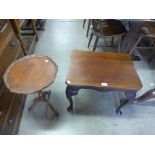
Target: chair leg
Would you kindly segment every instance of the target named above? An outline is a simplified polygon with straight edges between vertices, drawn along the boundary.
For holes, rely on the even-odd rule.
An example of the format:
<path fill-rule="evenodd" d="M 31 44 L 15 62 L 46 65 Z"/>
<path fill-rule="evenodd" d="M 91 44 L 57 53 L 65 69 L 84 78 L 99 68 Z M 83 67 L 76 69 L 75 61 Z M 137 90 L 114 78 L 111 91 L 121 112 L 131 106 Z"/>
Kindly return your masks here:
<path fill-rule="evenodd" d="M 111 46 L 113 46 L 114 41 L 114 37 L 112 37 L 111 40 Z"/>
<path fill-rule="evenodd" d="M 105 45 L 105 46 L 109 46 L 108 45 L 106 38 L 103 38 Z"/>
<path fill-rule="evenodd" d="M 22 50 L 24 55 L 28 55 L 29 53 L 29 52 L 25 43 L 23 39 L 23 35 L 22 37 L 21 32 L 19 24 L 17 20 L 15 19 L 11 19 L 9 20 L 14 32 L 15 32 L 15 34 L 17 38 L 18 39 Z"/>
<path fill-rule="evenodd" d="M 155 56 L 155 50 L 152 55 L 151 53 L 151 55 L 148 61 L 150 63 Z"/>
<path fill-rule="evenodd" d="M 123 36 L 119 36 L 119 40 L 118 47 L 118 52 L 120 52 L 121 45 L 122 37 Z"/>
<path fill-rule="evenodd" d="M 36 41 L 40 40 L 39 39 L 36 29 L 36 20 L 32 20 L 32 27 L 33 31 L 36 36 Z"/>
<path fill-rule="evenodd" d="M 88 43 L 88 48 L 89 48 L 91 41 L 93 37 L 93 33 L 92 32 Z"/>
<path fill-rule="evenodd" d="M 142 34 L 138 39 L 134 46 L 132 48 L 129 52 L 129 54 L 131 54 L 138 44 L 142 38 Z"/>
<path fill-rule="evenodd" d="M 87 32 L 86 37 L 88 37 L 90 27 L 91 23 L 91 19 L 89 19 L 88 22 Z"/>
<path fill-rule="evenodd" d="M 100 37 L 96 36 L 96 39 L 94 44 L 93 51 L 97 50 L 96 49 L 99 38 Z"/>
<path fill-rule="evenodd" d="M 150 47 L 153 47 L 155 42 L 155 40 L 152 40 L 150 44 Z"/>
<path fill-rule="evenodd" d="M 85 18 L 83 21 L 83 28 L 84 28 L 86 20 Z"/>

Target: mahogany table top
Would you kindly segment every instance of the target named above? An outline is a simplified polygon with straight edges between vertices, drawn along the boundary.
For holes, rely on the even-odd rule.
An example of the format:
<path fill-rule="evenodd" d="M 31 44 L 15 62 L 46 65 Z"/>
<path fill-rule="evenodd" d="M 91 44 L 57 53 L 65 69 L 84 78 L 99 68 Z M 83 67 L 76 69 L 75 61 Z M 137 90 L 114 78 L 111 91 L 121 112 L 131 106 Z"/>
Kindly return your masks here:
<path fill-rule="evenodd" d="M 8 89 L 12 92 L 26 94 L 33 93 L 43 89 L 44 88 L 51 84 L 54 80 L 56 76 L 57 70 L 57 66 L 54 61 L 53 61 L 49 58 L 45 56 L 35 55 L 29 55 L 24 57 L 23 57 L 13 62 L 8 68 L 5 73 L 3 77 L 5 83 Z"/>
<path fill-rule="evenodd" d="M 66 84 L 68 85 L 80 87 L 86 86 L 87 87 L 104 87 L 110 89 L 111 89 L 132 90 L 137 91 L 142 87 L 142 84 L 134 68 L 133 62 L 128 54 L 109 52 L 104 52 L 84 51 L 72 51 L 70 59 L 70 63 L 66 80 Z"/>

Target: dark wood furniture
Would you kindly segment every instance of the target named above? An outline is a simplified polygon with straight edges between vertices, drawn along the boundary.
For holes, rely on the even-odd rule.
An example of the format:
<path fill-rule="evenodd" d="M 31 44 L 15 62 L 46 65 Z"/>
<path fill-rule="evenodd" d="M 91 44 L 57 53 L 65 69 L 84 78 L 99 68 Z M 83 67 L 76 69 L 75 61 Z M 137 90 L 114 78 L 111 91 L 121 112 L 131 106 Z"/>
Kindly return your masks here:
<path fill-rule="evenodd" d="M 139 35 L 137 41 L 131 50 L 130 53 L 132 53 L 132 51 L 136 48 L 141 48 L 145 49 L 143 48 L 149 48 L 147 47 L 137 47 L 137 46 L 140 42 L 141 40 L 145 38 L 149 40 L 150 40 L 150 46 L 148 46 L 154 49 L 155 49 L 155 23 L 153 22 L 147 22 L 145 23 L 144 23 L 140 26 L 139 31 Z M 151 61 L 155 54 L 155 52 L 153 52 L 153 53 L 150 57 L 148 61 L 151 62 Z"/>
<path fill-rule="evenodd" d="M 153 51 L 148 61 L 151 62 L 152 59 L 155 54 L 154 55 L 155 45 L 155 22 L 152 20 L 137 20 L 137 22 L 135 21 L 136 23 L 131 25 L 129 30 L 124 39 L 123 40 L 121 49 L 122 51 L 126 51 L 130 54 L 133 55 L 136 48 L 139 49 L 152 49 Z M 140 58 L 136 57 L 138 58 L 134 57 L 137 58 L 134 60 L 140 60 Z"/>
<path fill-rule="evenodd" d="M 23 31 L 22 28 L 22 26 L 26 20 L 24 19 L 10 19 L 10 22 L 16 36 L 19 41 L 21 48 L 25 56 L 26 55 L 31 54 L 31 53 L 33 49 L 33 47 L 35 43 L 35 41 L 38 41 L 39 39 L 36 29 L 36 24 L 37 20 L 31 19 L 30 22 L 31 20 L 30 24 L 32 25 L 31 32 L 30 29 L 26 29 L 26 27 Z M 27 43 L 27 37 L 28 39 L 29 41 L 30 39 L 31 36 L 31 41 L 28 42 L 31 42 L 31 44 L 29 43 Z"/>
<path fill-rule="evenodd" d="M 46 29 L 44 28 L 46 20 L 44 19 L 36 19 L 35 22 L 35 29 L 39 31 L 43 31 Z M 26 21 L 25 19 L 24 25 L 23 23 L 21 29 L 24 30 L 33 30 L 32 21 L 33 20 L 35 19 L 27 19 Z"/>
<path fill-rule="evenodd" d="M 155 98 L 155 89 L 152 89 L 146 92 L 142 95 L 134 100 L 134 103 L 140 103 L 145 101 L 151 99 Z"/>
<path fill-rule="evenodd" d="M 33 100 L 33 102 L 32 106 L 29 107 L 29 110 L 33 110 L 31 109 L 40 101 L 47 104 L 55 114 L 57 116 L 59 115 L 52 105 L 48 100 L 50 96 L 51 92 L 49 91 L 43 91 L 43 89 L 51 84 L 54 80 L 56 76 L 57 70 L 57 66 L 54 61 L 47 57 L 38 55 L 30 55 L 19 59 L 12 63 L 5 72 L 4 76 L 3 77 L 5 83 L 8 89 L 12 92 L 19 94 L 28 94 L 37 92 L 38 93 L 38 97 Z M 48 99 L 47 98 L 46 96 L 48 96 Z"/>
<path fill-rule="evenodd" d="M 0 134 L 18 134 L 18 132 L 20 121 L 23 111 L 26 95 L 11 93 L 6 87 L 3 80 L 3 75 L 5 71 L 12 62 L 17 59 L 23 56 L 23 53 L 19 43 L 14 33 L 10 24 L 9 20 L 1 19 L 0 22 Z"/>
<path fill-rule="evenodd" d="M 89 48 L 91 41 L 94 35 L 95 36 L 96 36 L 95 42 L 93 47 L 93 51 L 95 51 L 96 48 L 98 43 L 99 38 L 103 38 L 106 44 L 107 44 L 106 39 L 107 37 L 112 39 L 111 46 L 113 46 L 113 42 L 115 37 L 117 37 L 119 41 L 118 46 L 118 51 L 120 51 L 120 48 L 122 37 L 127 32 L 125 26 L 118 20 L 111 19 L 103 20 L 99 20 L 95 19 L 97 20 L 92 20 L 92 31 L 88 44 L 88 48 Z"/>
<path fill-rule="evenodd" d="M 135 99 L 136 95 L 136 93 L 142 86 L 141 82 L 134 68 L 133 63 L 129 55 L 127 54 L 120 53 L 104 52 L 98 52 L 78 51 L 74 51 L 71 55 L 69 69 L 68 67 L 68 72 L 66 80 L 67 87 L 66 88 L 66 96 L 70 103 L 70 105 L 67 110 L 69 111 L 69 112 L 73 110 L 73 103 L 72 96 L 77 95 L 79 90 L 82 89 L 92 89 L 103 92 L 106 91 L 124 91 L 127 98 L 117 109 L 116 111 L 117 113 L 121 113 L 120 109 L 125 105 L 125 104 L 130 103 Z"/>

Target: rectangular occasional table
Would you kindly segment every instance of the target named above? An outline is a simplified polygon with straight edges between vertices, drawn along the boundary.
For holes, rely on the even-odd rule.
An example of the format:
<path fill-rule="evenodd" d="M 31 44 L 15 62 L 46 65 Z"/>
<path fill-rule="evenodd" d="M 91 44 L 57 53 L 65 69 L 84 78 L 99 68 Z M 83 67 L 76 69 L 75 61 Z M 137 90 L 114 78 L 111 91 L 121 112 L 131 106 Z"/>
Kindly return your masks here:
<path fill-rule="evenodd" d="M 67 109 L 70 113 L 73 109 L 73 103 L 72 96 L 77 95 L 79 90 L 82 89 L 92 89 L 103 92 L 108 91 L 113 91 L 117 90 L 120 91 L 124 91 L 127 98 L 127 99 L 122 101 L 120 105 L 117 109 L 116 112 L 122 114 L 120 110 L 124 105 L 128 103 L 132 103 L 136 96 L 136 93 L 142 86 L 141 82 L 134 68 L 133 63 L 130 57 L 130 55 L 121 53 L 105 52 L 82 51 L 72 51 L 70 59 L 70 63 L 66 80 L 67 87 L 66 88 L 66 96 L 70 103 L 70 105 Z"/>

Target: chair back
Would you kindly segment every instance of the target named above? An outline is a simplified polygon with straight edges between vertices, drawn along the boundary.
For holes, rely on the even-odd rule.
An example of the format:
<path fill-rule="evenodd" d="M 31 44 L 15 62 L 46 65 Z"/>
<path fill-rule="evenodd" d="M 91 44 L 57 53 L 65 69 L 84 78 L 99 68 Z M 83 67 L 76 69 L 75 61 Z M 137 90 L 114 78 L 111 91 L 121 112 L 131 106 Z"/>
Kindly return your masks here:
<path fill-rule="evenodd" d="M 100 33 L 100 34 L 107 37 L 110 36 L 121 35 L 126 33 L 127 31 L 125 27 L 119 20 L 111 19 L 107 19 L 103 20 L 99 19 L 96 19 L 92 20 L 92 22 L 93 29 L 96 33 Z"/>

